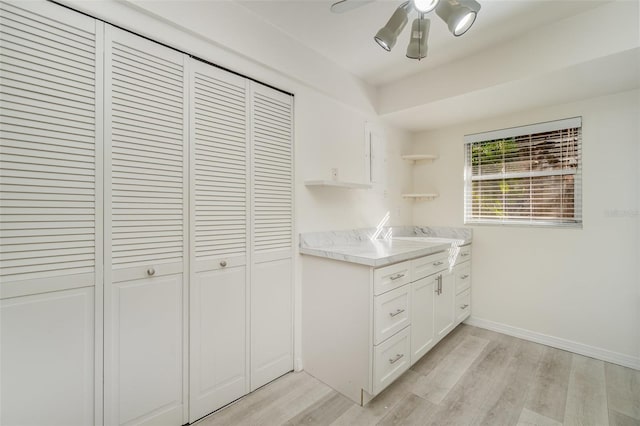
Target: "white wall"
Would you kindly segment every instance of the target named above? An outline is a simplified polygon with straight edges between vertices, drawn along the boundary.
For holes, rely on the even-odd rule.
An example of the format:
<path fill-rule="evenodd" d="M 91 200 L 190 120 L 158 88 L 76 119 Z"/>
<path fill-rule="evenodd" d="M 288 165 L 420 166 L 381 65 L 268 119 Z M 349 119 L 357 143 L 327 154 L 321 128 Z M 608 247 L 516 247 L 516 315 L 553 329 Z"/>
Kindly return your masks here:
<path fill-rule="evenodd" d="M 583 116 L 583 229 L 491 226 L 474 226 L 473 258 L 472 323 L 544 342 L 640 369 L 640 223 L 639 204 L 640 182 L 640 91 L 634 90 L 572 103 L 517 113 L 497 118 L 453 126 L 416 135 L 413 151 L 438 154 L 440 158 L 431 164 L 421 164 L 415 167 L 414 180 L 416 186 L 437 190 L 442 195 L 434 201 L 415 203 L 413 220 L 418 224 L 463 226 L 463 135 L 473 133 L 576 116 Z"/>

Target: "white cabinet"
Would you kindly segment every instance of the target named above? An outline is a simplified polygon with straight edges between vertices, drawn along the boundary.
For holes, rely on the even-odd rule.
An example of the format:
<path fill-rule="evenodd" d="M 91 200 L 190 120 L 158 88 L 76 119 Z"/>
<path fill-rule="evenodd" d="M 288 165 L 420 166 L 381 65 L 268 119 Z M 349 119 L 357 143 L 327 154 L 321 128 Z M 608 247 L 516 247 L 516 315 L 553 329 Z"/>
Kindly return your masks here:
<path fill-rule="evenodd" d="M 454 274 L 448 269 L 437 274 L 436 279 L 437 284 L 434 302 L 434 322 L 435 326 L 436 340 L 439 340 L 447 334 L 453 329 L 455 320 L 455 313 L 453 308 L 455 293 L 455 281 Z"/>
<path fill-rule="evenodd" d="M 101 165 L 102 137 L 99 113 L 102 101 L 102 86 L 96 83 L 103 62 L 96 47 L 101 44 L 102 23 L 48 2 L 0 2 L 0 109 L 0 378 L 0 424 L 41 425 L 85 425 L 101 420 L 102 316 L 102 225 L 100 213 L 102 196 Z"/>
<path fill-rule="evenodd" d="M 456 296 L 456 276 L 465 283 L 469 283 L 469 262 L 462 262 L 457 276 L 453 271 L 460 259 L 470 259 L 470 246 L 466 246 L 378 268 L 313 256 L 304 256 L 302 276 L 302 342 L 305 370 L 357 403 L 364 404 L 379 393 L 425 354 L 465 318 L 464 313 L 456 311 L 454 302 L 468 303 L 469 287 Z M 452 255 L 459 252 L 468 254 L 463 257 Z"/>
<path fill-rule="evenodd" d="M 105 202 L 105 423 L 113 425 L 133 422 L 175 424 L 184 423 L 183 383 L 186 366 L 184 355 L 186 299 L 187 292 L 186 273 L 188 248 L 185 242 L 187 229 L 187 147 L 186 97 L 184 55 L 173 50 L 107 25 L 105 36 Z"/>
<path fill-rule="evenodd" d="M 471 310 L 471 245 L 461 247 L 458 258 L 458 262 L 454 268 L 453 272 L 455 277 L 455 303 L 454 308 L 456 325 L 460 323 L 470 316 Z"/>
<path fill-rule="evenodd" d="M 411 353 L 411 364 L 413 364 L 431 349 L 435 343 L 434 302 L 436 296 L 437 280 L 435 275 L 431 275 L 417 280 L 411 284 L 412 290 L 411 300 L 412 304 Z"/>

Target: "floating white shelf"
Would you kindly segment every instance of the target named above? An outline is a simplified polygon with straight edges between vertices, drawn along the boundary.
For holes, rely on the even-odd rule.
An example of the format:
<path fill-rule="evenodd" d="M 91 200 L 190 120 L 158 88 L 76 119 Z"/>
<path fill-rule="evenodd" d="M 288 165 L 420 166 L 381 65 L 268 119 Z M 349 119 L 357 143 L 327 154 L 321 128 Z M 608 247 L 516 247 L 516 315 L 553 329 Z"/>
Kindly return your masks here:
<path fill-rule="evenodd" d="M 401 156 L 402 158 L 403 159 L 415 162 L 416 161 L 424 160 L 428 160 L 432 161 L 438 158 L 436 155 L 426 154 L 406 154 Z"/>
<path fill-rule="evenodd" d="M 415 199 L 429 199 L 427 200 L 433 199 L 439 196 L 439 194 L 435 193 L 408 193 L 406 194 L 402 194 L 403 199 L 404 198 Z"/>
<path fill-rule="evenodd" d="M 368 189 L 372 188 L 372 184 L 349 182 L 340 181 L 324 180 L 308 180 L 304 182 L 305 186 L 310 187 L 332 187 L 348 189 Z"/>

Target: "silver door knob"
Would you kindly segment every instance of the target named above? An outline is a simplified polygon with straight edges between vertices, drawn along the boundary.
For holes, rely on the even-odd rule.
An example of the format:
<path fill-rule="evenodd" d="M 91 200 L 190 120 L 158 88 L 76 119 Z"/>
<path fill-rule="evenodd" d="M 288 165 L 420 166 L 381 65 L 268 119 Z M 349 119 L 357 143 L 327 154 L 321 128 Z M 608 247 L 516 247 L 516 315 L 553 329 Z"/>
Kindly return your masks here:
<path fill-rule="evenodd" d="M 227 262 L 224 260 L 219 263 L 221 267 L 225 267 L 227 266 Z"/>
<path fill-rule="evenodd" d="M 154 268 L 150 268 L 146 270 L 147 274 L 147 275 L 152 276 L 154 275 L 156 271 L 155 270 Z"/>

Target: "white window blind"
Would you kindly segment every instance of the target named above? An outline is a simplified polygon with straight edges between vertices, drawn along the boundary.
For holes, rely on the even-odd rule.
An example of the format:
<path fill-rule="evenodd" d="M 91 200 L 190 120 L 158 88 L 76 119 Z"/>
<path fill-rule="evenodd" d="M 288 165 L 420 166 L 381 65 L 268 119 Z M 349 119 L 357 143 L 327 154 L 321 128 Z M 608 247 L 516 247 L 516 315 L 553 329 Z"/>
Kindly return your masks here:
<path fill-rule="evenodd" d="M 567 226 L 581 226 L 582 220 L 581 201 L 581 117 L 574 118 L 465 136 L 465 223 Z"/>

